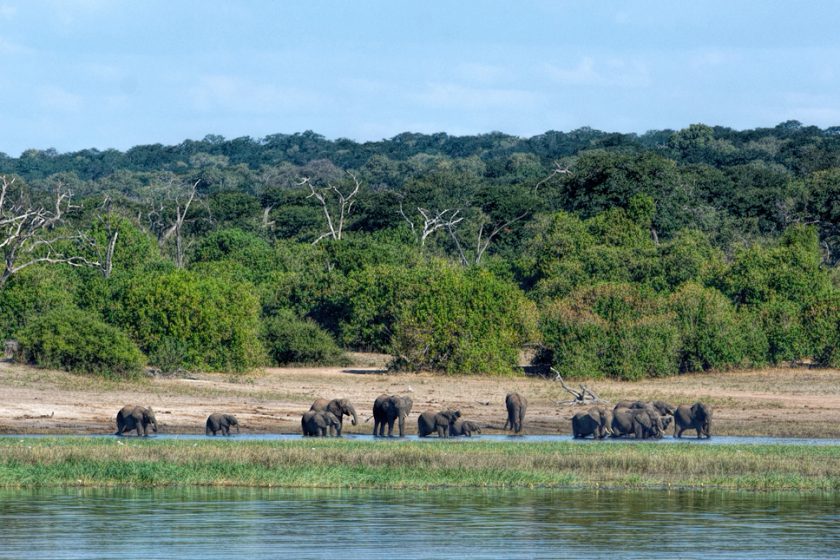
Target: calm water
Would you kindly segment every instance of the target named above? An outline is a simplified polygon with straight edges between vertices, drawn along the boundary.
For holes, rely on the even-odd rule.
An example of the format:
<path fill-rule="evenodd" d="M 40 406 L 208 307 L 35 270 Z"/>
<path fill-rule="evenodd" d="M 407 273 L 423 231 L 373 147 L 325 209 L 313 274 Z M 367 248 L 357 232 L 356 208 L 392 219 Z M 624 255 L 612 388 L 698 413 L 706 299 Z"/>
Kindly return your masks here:
<path fill-rule="evenodd" d="M 210 489 L 0 491 L 0 559 L 211 559 L 338 558 L 344 559 L 401 558 L 421 559 L 464 558 L 837 558 L 840 553 L 840 496 L 711 492 L 534 490 L 401 492 L 397 491 Z"/>
<path fill-rule="evenodd" d="M 697 439 L 694 435 L 685 435 L 678 440 L 668 435 L 659 440 L 650 439 L 638 441 L 662 444 L 681 443 L 697 445 L 769 444 L 799 444 L 840 446 L 840 439 L 824 438 L 796 438 L 753 436 L 714 436 L 708 439 Z M 494 434 L 445 439 L 446 443 L 453 444 L 466 441 L 503 442 L 538 442 L 571 441 L 585 445 L 591 443 L 592 439 L 575 439 L 570 435 L 522 435 L 518 436 Z M 154 439 L 158 440 L 175 439 L 185 440 L 224 439 L 248 441 L 283 441 L 304 439 L 300 434 L 233 434 L 229 437 L 217 436 L 206 436 L 202 434 L 181 434 L 159 433 L 150 435 L 147 439 Z M 410 436 L 403 438 L 375 438 L 368 434 L 348 434 L 342 437 L 347 440 L 363 440 L 386 442 L 410 441 L 415 440 L 430 442 L 439 441 L 437 437 L 421 438 Z M 113 434 L 99 434 L 95 435 L 85 434 L 75 435 L 1 434 L 2 438 L 54 438 L 73 437 L 114 438 Z M 634 438 L 607 438 L 599 441 L 620 445 L 638 443 Z M 131 438 L 137 437 L 133 433 L 124 437 Z"/>

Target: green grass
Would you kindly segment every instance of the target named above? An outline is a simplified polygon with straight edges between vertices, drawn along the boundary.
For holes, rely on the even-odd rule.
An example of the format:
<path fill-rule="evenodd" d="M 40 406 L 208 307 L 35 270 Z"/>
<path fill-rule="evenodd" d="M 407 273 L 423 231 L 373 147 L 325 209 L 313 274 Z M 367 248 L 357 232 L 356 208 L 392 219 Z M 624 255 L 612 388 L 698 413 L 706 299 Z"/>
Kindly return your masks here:
<path fill-rule="evenodd" d="M 553 442 L 448 442 L 312 440 L 287 441 L 187 440 L 56 438 L 5 438 L 0 438 L 0 487 L 115 486 L 230 486 L 356 488 L 509 487 L 545 487 L 708 488 L 756 490 L 840 491 L 840 446 L 772 445 L 708 445 L 640 443 L 628 444 Z"/>

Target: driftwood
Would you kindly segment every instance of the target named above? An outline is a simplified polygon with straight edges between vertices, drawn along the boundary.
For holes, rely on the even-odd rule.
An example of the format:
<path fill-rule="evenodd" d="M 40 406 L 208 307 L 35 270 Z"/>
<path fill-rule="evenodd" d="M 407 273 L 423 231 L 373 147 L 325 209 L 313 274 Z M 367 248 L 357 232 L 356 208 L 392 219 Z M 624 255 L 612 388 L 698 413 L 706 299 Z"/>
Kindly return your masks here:
<path fill-rule="evenodd" d="M 575 398 L 567 401 L 555 401 L 559 405 L 583 405 L 599 403 L 608 404 L 609 402 L 602 399 L 594 392 L 581 382 L 579 391 L 571 388 L 566 384 L 561 375 L 557 370 L 552 367 L 550 369 L 554 376 L 553 380 L 559 382 L 563 388 Z"/>

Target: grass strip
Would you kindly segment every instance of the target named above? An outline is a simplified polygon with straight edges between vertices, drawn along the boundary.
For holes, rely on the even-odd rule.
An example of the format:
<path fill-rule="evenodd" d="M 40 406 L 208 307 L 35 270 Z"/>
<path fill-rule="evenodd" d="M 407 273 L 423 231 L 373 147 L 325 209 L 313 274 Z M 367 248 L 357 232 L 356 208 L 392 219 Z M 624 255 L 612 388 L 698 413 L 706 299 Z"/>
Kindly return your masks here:
<path fill-rule="evenodd" d="M 313 440 L 286 441 L 188 440 L 57 438 L 0 438 L 0 487 L 17 488 L 74 486 L 91 487 L 223 486 L 351 488 L 531 487 L 710 488 L 752 490 L 840 491 L 840 446 L 772 445 L 709 445 L 638 443 L 631 444 L 555 442 L 452 442 Z"/>

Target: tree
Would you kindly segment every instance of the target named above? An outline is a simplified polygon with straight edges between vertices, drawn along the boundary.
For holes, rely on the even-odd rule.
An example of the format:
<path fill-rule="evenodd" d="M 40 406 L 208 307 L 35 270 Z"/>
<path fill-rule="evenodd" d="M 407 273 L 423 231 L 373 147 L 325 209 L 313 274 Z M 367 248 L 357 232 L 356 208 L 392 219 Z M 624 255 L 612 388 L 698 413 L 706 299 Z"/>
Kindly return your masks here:
<path fill-rule="evenodd" d="M 346 194 L 333 184 L 328 183 L 326 188 L 316 189 L 308 177 L 303 177 L 297 185 L 301 186 L 306 185 L 312 193 L 306 198 L 315 198 L 321 204 L 327 224 L 328 230 L 320 235 L 312 244 L 316 244 L 327 237 L 337 240 L 341 239 L 346 220 L 351 213 L 355 202 L 355 198 L 360 189 L 360 183 L 354 174 L 348 171 L 354 185 L 351 191 Z M 328 202 L 327 199 L 333 192 L 337 198 L 336 203 Z M 330 209 L 330 205 L 337 205 L 337 208 Z"/>
<path fill-rule="evenodd" d="M 61 228 L 66 213 L 74 207 L 71 205 L 72 193 L 59 184 L 52 195 L 50 208 L 33 201 L 30 192 L 16 184 L 16 179 L 3 176 L 0 179 L 0 249 L 4 255 L 3 271 L 0 275 L 0 289 L 4 286 L 10 277 L 24 269 L 39 263 L 46 263 L 50 264 L 63 263 L 73 266 L 100 266 L 99 262 L 88 260 L 75 252 L 77 244 L 87 243 L 87 239 L 80 233 L 68 233 Z"/>

